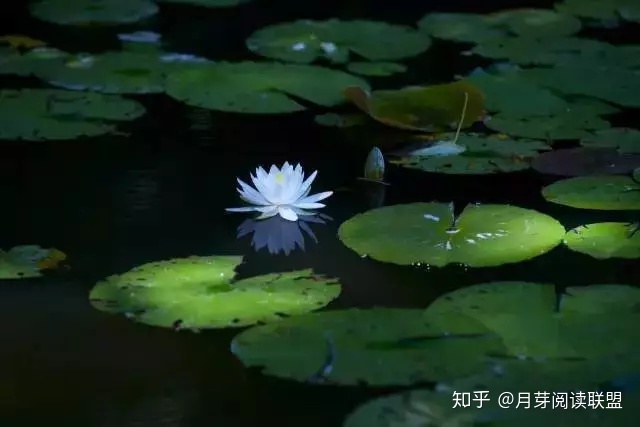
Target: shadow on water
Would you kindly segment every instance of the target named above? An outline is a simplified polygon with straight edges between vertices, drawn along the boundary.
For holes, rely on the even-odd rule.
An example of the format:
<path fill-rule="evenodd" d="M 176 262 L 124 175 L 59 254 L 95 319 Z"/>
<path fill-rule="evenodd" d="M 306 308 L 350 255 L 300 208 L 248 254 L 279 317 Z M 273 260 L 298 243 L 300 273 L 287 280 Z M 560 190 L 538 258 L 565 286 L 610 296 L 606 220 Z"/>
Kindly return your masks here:
<path fill-rule="evenodd" d="M 0 342 L 0 424 L 22 427 L 43 423 L 64 423 L 72 427 L 254 425 L 271 421 L 283 425 L 337 426 L 356 405 L 387 391 L 366 388 L 312 387 L 262 376 L 242 368 L 227 349 L 235 331 L 183 333 L 143 326 L 95 311 L 88 304 L 87 293 L 96 281 L 146 262 L 191 255 L 226 254 L 245 255 L 245 263 L 239 269 L 239 277 L 281 270 L 313 267 L 317 272 L 340 278 L 344 292 L 329 308 L 387 306 L 424 307 L 441 294 L 475 283 L 502 280 L 540 281 L 569 286 L 597 283 L 640 283 L 640 271 L 632 262 L 591 261 L 562 247 L 528 262 L 488 269 L 399 267 L 360 258 L 336 240 L 339 223 L 370 206 L 356 183 L 367 148 L 352 143 L 344 132 L 315 126 L 310 112 L 274 117 L 252 117 L 189 109 L 158 95 L 140 98 L 150 112 L 126 130 L 132 134 L 61 143 L 4 143 L 0 169 L 2 248 L 31 243 L 62 249 L 73 260 L 71 271 L 53 274 L 45 279 L 0 282 Z M 268 2 L 257 0 L 236 9 L 209 11 L 182 5 L 162 5 L 162 14 L 145 24 L 168 35 L 169 45 L 177 50 L 234 60 L 252 58 L 243 48 L 245 35 L 269 23 L 301 18 L 370 18 L 412 24 L 428 10 L 421 2 L 343 1 Z M 338 189 L 325 212 L 334 220 L 312 227 L 319 243 L 306 238 L 306 249 L 287 256 L 252 250 L 250 235 L 236 240 L 237 229 L 246 217 L 224 213 L 224 208 L 238 205 L 234 179 L 245 179 L 256 166 L 287 161 L 320 171 L 314 189 Z M 553 180 L 530 172 L 512 174 L 508 181 L 496 175 L 473 178 L 429 174 L 391 167 L 385 204 L 419 201 L 506 203 L 542 210 L 559 219 L 568 228 L 588 221 L 597 222 L 601 214 L 548 205 L 539 195 L 539 188 Z M 113 33 L 108 29 L 95 29 L 95 37 L 78 38 L 74 30 L 61 32 L 53 26 L 28 20 L 25 12 L 6 22 L 7 32 L 28 33 L 76 51 L 109 49 Z M 451 79 L 454 73 L 477 66 L 448 54 L 445 45 L 425 76 L 409 75 L 410 83 Z M 432 1 L 434 11 L 481 12 L 516 6 L 547 6 L 553 2 L 515 2 L 503 0 L 477 6 L 482 2 Z M 9 83 L 37 85 L 28 79 Z"/>

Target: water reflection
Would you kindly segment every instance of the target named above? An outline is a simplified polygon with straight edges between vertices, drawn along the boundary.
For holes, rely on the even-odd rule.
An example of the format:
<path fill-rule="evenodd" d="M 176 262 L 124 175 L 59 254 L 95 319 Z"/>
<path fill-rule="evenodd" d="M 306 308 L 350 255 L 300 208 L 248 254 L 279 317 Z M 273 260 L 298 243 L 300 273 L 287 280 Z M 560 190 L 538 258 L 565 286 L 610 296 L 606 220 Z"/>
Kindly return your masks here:
<path fill-rule="evenodd" d="M 305 235 L 311 237 L 317 244 L 317 239 L 309 224 L 326 224 L 326 222 L 331 220 L 331 217 L 323 214 L 314 215 L 302 216 L 299 220 L 294 222 L 285 220 L 278 216 L 262 220 L 252 219 L 248 219 L 241 223 L 237 231 L 237 239 L 241 238 L 249 234 L 253 233 L 251 244 L 256 252 L 266 247 L 270 254 L 274 255 L 283 252 L 286 256 L 298 249 L 305 250 Z"/>

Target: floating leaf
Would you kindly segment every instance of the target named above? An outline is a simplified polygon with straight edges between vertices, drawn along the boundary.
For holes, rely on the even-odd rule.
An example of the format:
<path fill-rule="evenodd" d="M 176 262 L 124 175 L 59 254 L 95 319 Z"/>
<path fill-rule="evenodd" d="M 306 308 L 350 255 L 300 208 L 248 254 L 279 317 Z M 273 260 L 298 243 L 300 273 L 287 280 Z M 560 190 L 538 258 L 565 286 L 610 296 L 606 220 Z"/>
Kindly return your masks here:
<path fill-rule="evenodd" d="M 620 258 L 625 258 L 629 259 L 640 258 L 640 232 L 635 232 L 638 227 L 638 224 L 608 222 L 606 223 L 597 223 L 580 226 L 569 231 L 564 238 L 564 242 L 571 250 L 589 255 L 597 259 Z"/>
<path fill-rule="evenodd" d="M 405 65 L 391 62 L 351 62 L 346 67 L 349 72 L 356 74 L 367 76 L 389 76 L 395 74 L 406 72 L 407 68 Z"/>
<path fill-rule="evenodd" d="M 55 248 L 46 249 L 36 245 L 25 245 L 21 246 L 16 246 L 7 251 L 0 250 L 0 279 L 16 279 L 42 277 L 42 270 L 53 270 L 59 268 L 60 264 L 67 259 L 66 254 Z"/>
<path fill-rule="evenodd" d="M 402 205 L 387 206 L 356 215 L 343 223 L 338 230 L 339 239 L 348 247 L 361 255 L 365 255 L 375 260 L 403 265 L 422 263 L 438 267 L 458 263 L 473 267 L 494 266 L 523 261 L 545 253 L 559 244 L 565 233 L 563 226 L 553 218 L 538 212 L 508 205 L 467 205 L 458 217 L 454 216 L 453 205 L 438 203 L 414 203 Z"/>
<path fill-rule="evenodd" d="M 590 67 L 569 64 L 550 68 L 533 68 L 521 71 L 524 77 L 540 85 L 568 95 L 579 95 L 593 97 L 626 107 L 640 107 L 640 80 L 638 76 L 639 71 L 635 70 L 616 67 L 601 66 L 594 62 Z M 640 54 L 635 57 L 640 58 Z"/>
<path fill-rule="evenodd" d="M 44 47 L 47 43 L 43 41 L 32 38 L 24 35 L 16 34 L 8 34 L 10 35 L 0 36 L 0 44 L 7 44 L 11 47 L 15 49 L 31 49 L 39 47 Z"/>
<path fill-rule="evenodd" d="M 609 210 L 640 210 L 640 183 L 634 182 L 632 178 L 624 176 L 604 176 L 575 177 L 558 181 L 544 188 L 541 193 L 545 199 L 551 202 L 580 209 Z"/>
<path fill-rule="evenodd" d="M 21 139 L 33 141 L 52 139 L 71 139 L 83 136 L 95 136 L 115 132 L 116 128 L 112 122 L 134 120 L 145 113 L 144 107 L 137 102 L 114 95 L 75 92 L 53 89 L 27 89 L 17 90 L 5 89 L 0 92 L 0 139 Z"/>
<path fill-rule="evenodd" d="M 430 39 L 425 35 L 405 26 L 388 24 L 383 22 L 357 20 L 353 21 L 343 21 L 332 19 L 325 21 L 302 20 L 277 24 L 258 30 L 249 37 L 246 43 L 249 50 L 259 55 L 280 60 L 301 63 L 310 63 L 321 58 L 337 63 L 347 63 L 351 52 L 373 61 L 395 60 L 415 56 L 427 50 L 430 45 Z"/>
<path fill-rule="evenodd" d="M 534 115 L 548 115 L 561 114 L 570 107 L 569 103 L 552 92 L 525 79 L 517 71 L 498 74 L 480 73 L 468 77 L 468 81 L 476 85 L 484 94 L 486 98 L 486 109 L 493 113 L 503 113 L 512 118 L 524 118 Z"/>
<path fill-rule="evenodd" d="M 69 54 L 54 48 L 43 47 L 33 49 L 27 52 L 23 53 L 11 48 L 5 47 L 0 47 L 0 74 L 11 74 L 25 76 L 32 74 L 37 70 L 47 66 L 49 62 L 57 61 L 61 58 L 69 56 Z"/>
<path fill-rule="evenodd" d="M 585 147 L 605 147 L 614 148 L 621 153 L 633 153 L 640 154 L 640 131 L 636 129 L 626 128 L 612 128 L 610 129 L 600 130 L 591 135 L 585 137 L 581 139 L 580 144 Z"/>
<path fill-rule="evenodd" d="M 389 385 L 407 385 L 437 379 L 447 379 L 476 372 L 483 364 L 484 354 L 501 348 L 500 341 L 476 332 L 483 329 L 473 322 L 460 321 L 454 324 L 442 324 L 439 317 L 427 317 L 424 310 L 410 309 L 376 308 L 366 310 L 356 309 L 318 312 L 248 329 L 235 337 L 231 345 L 232 352 L 248 367 L 260 367 L 265 374 L 301 381 L 315 382 L 319 372 L 327 372 L 322 379 L 331 384 L 352 385 L 363 384 L 380 386 Z"/>
<path fill-rule="evenodd" d="M 378 90 L 369 94 L 360 87 L 350 87 L 345 90 L 345 96 L 360 109 L 374 119 L 386 125 L 402 129 L 432 132 L 440 130 L 449 130 L 457 126 L 465 103 L 465 93 L 468 100 L 467 110 L 463 122 L 463 127 L 467 127 L 484 117 L 484 96 L 481 91 L 469 82 L 461 80 L 451 83 L 429 86 L 423 86 L 409 87 L 397 90 Z"/>
<path fill-rule="evenodd" d="M 52 85 L 72 90 L 87 90 L 105 93 L 158 93 L 164 91 L 166 74 L 176 70 L 184 71 L 194 68 L 204 67 L 211 62 L 205 59 L 188 55 L 183 55 L 160 51 L 153 45 L 149 45 L 148 50 L 129 50 L 118 52 L 108 52 L 98 55 L 78 55 L 62 58 L 54 62 L 48 62 L 33 71 L 36 76 Z"/>
<path fill-rule="evenodd" d="M 563 0 L 554 6 L 559 11 L 577 16 L 583 18 L 595 20 L 617 21 L 621 17 L 628 20 L 637 21 L 637 13 L 634 20 L 634 14 L 630 13 L 633 10 L 638 10 L 638 5 L 636 0 L 612 0 L 604 2 L 596 0 Z"/>
<path fill-rule="evenodd" d="M 533 115 L 525 117 L 513 116 L 507 113 L 500 113 L 493 116 L 485 124 L 489 129 L 506 134 L 527 138 L 556 140 L 577 139 L 588 135 L 592 131 L 605 129 L 610 127 L 610 123 L 585 108 L 573 108 L 550 115 Z"/>
<path fill-rule="evenodd" d="M 303 110 L 306 108 L 290 96 L 294 96 L 322 106 L 333 106 L 343 101 L 342 92 L 345 87 L 354 86 L 368 88 L 367 82 L 344 72 L 316 66 L 292 64 L 241 62 L 239 63 L 218 63 L 201 68 L 175 72 L 169 75 L 167 81 L 167 95 L 193 106 L 224 111 L 242 113 L 268 114 L 289 113 Z"/>
<path fill-rule="evenodd" d="M 627 173 L 640 166 L 640 154 L 622 154 L 612 148 L 595 148 L 579 148 L 555 150 L 542 154 L 534 159 L 532 163 L 532 168 L 542 173 L 564 176 L 580 176 L 614 174 Z"/>
<path fill-rule="evenodd" d="M 512 33 L 524 37 L 534 37 L 542 39 L 555 39 L 559 37 L 571 35 L 580 31 L 582 26 L 580 20 L 569 14 L 559 13 L 555 11 L 546 9 L 538 9 L 522 8 L 520 9 L 507 10 L 491 14 L 487 17 L 493 25 L 506 27 Z"/>
<path fill-rule="evenodd" d="M 110 24 L 124 24 L 136 22 L 154 15 L 158 12 L 158 7 L 155 2 L 148 0 L 110 0 L 106 1 L 84 0 L 36 0 L 29 3 L 30 13 L 38 19 L 45 21 L 63 25 L 84 25 L 89 23 Z"/>
<path fill-rule="evenodd" d="M 339 295 L 341 287 L 335 280 L 312 274 L 311 269 L 257 276 L 234 281 L 234 270 L 242 261 L 242 257 L 228 256 L 211 256 L 207 257 L 192 257 L 144 264 L 120 275 L 112 276 L 97 284 L 90 293 L 91 304 L 98 310 L 116 314 L 123 314 L 136 321 L 154 326 L 179 328 L 214 328 L 239 327 L 262 322 L 278 320 L 283 316 L 299 314 L 321 308 Z"/>
<path fill-rule="evenodd" d="M 434 37 L 442 39 L 463 42 L 480 43 L 486 40 L 499 39 L 505 37 L 505 31 L 497 27 L 490 22 L 485 15 L 460 13 L 429 13 L 422 18 L 418 23 L 418 28 L 422 31 Z"/>
<path fill-rule="evenodd" d="M 528 169 L 532 160 L 541 152 L 551 148 L 542 141 L 524 140 L 505 140 L 496 135 L 486 136 L 469 134 L 460 136 L 457 144 L 464 149 L 453 155 L 442 155 L 434 156 L 432 152 L 438 150 L 438 145 L 421 150 L 416 150 L 415 154 L 404 155 L 398 160 L 392 160 L 391 163 L 413 169 L 418 169 L 429 172 L 453 174 L 485 174 L 518 171 Z"/>

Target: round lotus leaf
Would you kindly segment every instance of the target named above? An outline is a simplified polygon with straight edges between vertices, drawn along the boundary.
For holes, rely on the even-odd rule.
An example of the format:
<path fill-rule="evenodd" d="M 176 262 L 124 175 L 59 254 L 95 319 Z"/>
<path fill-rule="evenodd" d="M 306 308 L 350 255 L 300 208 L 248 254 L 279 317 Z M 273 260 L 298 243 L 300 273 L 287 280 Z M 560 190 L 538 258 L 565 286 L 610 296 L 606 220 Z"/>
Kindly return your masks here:
<path fill-rule="evenodd" d="M 417 25 L 420 30 L 436 38 L 462 42 L 480 43 L 486 40 L 499 39 L 505 37 L 505 31 L 496 27 L 484 15 L 460 13 L 429 13 L 420 20 Z"/>
<path fill-rule="evenodd" d="M 552 10 L 542 9 L 529 9 L 524 8 L 520 9 L 507 10 L 489 15 L 488 18 L 492 24 L 507 27 L 511 32 L 524 37 L 528 36 L 545 39 L 566 36 L 574 34 L 580 31 L 582 27 L 581 21 L 572 15 L 560 13 Z"/>
<path fill-rule="evenodd" d="M 300 314 L 323 307 L 339 295 L 341 287 L 336 281 L 315 274 L 310 270 L 302 270 L 283 273 L 276 273 L 236 280 L 234 270 L 242 261 L 242 257 L 228 256 L 211 256 L 207 257 L 192 257 L 144 264 L 120 275 L 112 276 L 97 284 L 90 293 L 91 304 L 98 310 L 116 314 L 123 314 L 135 321 L 154 326 L 174 328 L 193 328 L 197 329 L 235 327 L 276 320 L 284 316 Z"/>
<path fill-rule="evenodd" d="M 29 3 L 29 10 L 32 15 L 41 20 L 63 25 L 81 25 L 93 23 L 108 24 L 124 24 L 133 23 L 154 15 L 158 12 L 158 7 L 154 1 L 148 0 L 36 0 Z"/>
<path fill-rule="evenodd" d="M 0 139 L 21 139 L 35 141 L 53 139 L 69 139 L 85 136 L 96 136 L 116 131 L 115 125 L 108 122 L 134 120 L 145 113 L 144 107 L 136 101 L 117 96 L 85 92 L 74 92 L 55 89 L 29 89 L 15 90 L 8 89 L 0 91 Z"/>
<path fill-rule="evenodd" d="M 609 223 L 598 223 L 580 226 L 569 231 L 564 238 L 564 242 L 571 250 L 589 255 L 597 259 L 620 258 L 624 258 L 631 259 L 640 258 L 640 233 L 638 224 L 607 222 Z"/>
<path fill-rule="evenodd" d="M 502 133 L 525 138 L 558 140 L 577 139 L 588 135 L 592 131 L 609 128 L 611 123 L 583 108 L 571 108 L 552 115 L 513 116 L 506 112 L 494 115 L 484 124 L 490 129 Z"/>
<path fill-rule="evenodd" d="M 628 326 L 640 321 L 640 314 L 637 309 L 640 299 L 640 289 L 629 285 L 607 284 L 567 288 L 561 297 L 559 305 L 554 285 L 523 282 L 492 282 L 459 289 L 441 296 L 428 306 L 427 314 L 443 316 L 445 324 L 454 324 L 459 318 L 477 321 L 502 340 L 506 353 L 493 355 L 508 360 L 524 359 L 575 362 L 575 370 L 587 369 L 590 360 L 601 369 L 605 360 L 614 364 L 625 364 L 624 369 L 631 373 L 640 368 L 640 358 L 637 353 L 637 343 L 640 338 L 640 330 Z M 606 346 L 594 345 L 594 342 L 607 342 Z M 612 372 L 616 374 L 621 367 L 614 367 Z"/>
<path fill-rule="evenodd" d="M 463 318 L 452 324 L 443 324 L 440 317 L 425 316 L 425 311 L 416 309 L 372 308 L 317 312 L 250 328 L 235 337 L 231 345 L 232 352 L 247 367 L 262 368 L 262 372 L 268 375 L 308 382 L 348 385 L 368 384 L 377 386 L 406 385 L 433 380 L 443 380 L 469 375 L 482 368 L 486 354 L 501 351 L 501 343 L 493 337 L 483 334 L 484 328 L 472 321 L 467 323 Z"/>
<path fill-rule="evenodd" d="M 494 135 L 488 136 L 469 134 L 459 136 L 457 144 L 465 148 L 463 152 L 454 155 L 436 156 L 409 155 L 390 162 L 407 168 L 418 169 L 429 172 L 452 174 L 485 174 L 511 172 L 528 169 L 532 159 L 539 155 L 540 151 L 551 150 L 544 141 L 503 139 Z M 449 133 L 447 137 L 454 138 Z"/>
<path fill-rule="evenodd" d="M 205 7 L 216 8 L 220 8 L 233 7 L 250 1 L 252 0 L 156 0 L 160 3 L 167 3 L 186 4 Z"/>
<path fill-rule="evenodd" d="M 577 176 L 619 174 L 631 172 L 635 168 L 640 166 L 640 154 L 634 154 L 620 153 L 614 148 L 604 148 L 599 147 L 589 148 L 580 148 L 554 150 L 549 152 L 544 153 L 534 159 L 531 167 L 541 173 L 564 176 Z"/>
<path fill-rule="evenodd" d="M 321 58 L 336 63 L 347 63 L 352 53 L 372 61 L 396 60 L 415 56 L 427 50 L 430 45 L 430 39 L 425 35 L 409 27 L 382 22 L 357 20 L 351 21 L 343 21 L 332 19 L 325 21 L 301 20 L 268 26 L 253 33 L 246 41 L 248 49 L 258 55 L 290 62 L 309 63 Z"/>
<path fill-rule="evenodd" d="M 54 248 L 42 248 L 36 245 L 23 245 L 21 246 L 16 246 L 7 251 L 0 250 L 0 279 L 16 279 L 42 277 L 42 270 L 57 268 L 60 263 L 66 259 L 66 254 Z"/>
<path fill-rule="evenodd" d="M 486 109 L 492 113 L 503 112 L 510 117 L 525 117 L 533 115 L 550 115 L 561 113 L 569 108 L 569 104 L 563 99 L 554 94 L 549 90 L 520 77 L 518 72 L 498 74 L 480 73 L 468 77 L 469 81 L 477 86 L 486 96 Z"/>
<path fill-rule="evenodd" d="M 459 216 L 455 217 L 452 204 L 434 203 L 415 203 L 388 206 L 358 214 L 343 223 L 338 230 L 339 238 L 345 245 L 359 254 L 380 261 L 404 265 L 419 263 L 440 267 L 454 263 L 458 263 L 473 267 L 495 266 L 523 261 L 540 255 L 552 249 L 560 243 L 565 233 L 564 227 L 556 220 L 542 213 L 509 205 L 473 204 L 467 205 Z"/>
<path fill-rule="evenodd" d="M 640 81 L 637 70 L 611 67 L 602 67 L 595 63 L 590 67 L 564 65 L 551 68 L 534 68 L 521 71 L 523 76 L 538 84 L 568 95 L 581 95 L 593 97 L 626 107 L 640 107 Z"/>
<path fill-rule="evenodd" d="M 640 183 L 635 182 L 631 177 L 602 175 L 598 176 L 575 177 L 558 181 L 543 188 L 542 195 L 547 201 L 580 209 L 607 210 L 640 210 Z"/>
<path fill-rule="evenodd" d="M 635 153 L 640 154 L 640 130 L 629 128 L 612 128 L 595 132 L 594 134 L 585 137 L 581 139 L 580 144 L 585 147 L 601 147 L 616 148 L 621 153 Z"/>
<path fill-rule="evenodd" d="M 166 83 L 168 95 L 191 106 L 223 111 L 241 113 L 272 114 L 302 111 L 305 107 L 292 98 L 292 96 L 326 107 L 337 105 L 345 100 L 342 94 L 343 89 L 352 85 L 368 89 L 367 83 L 359 78 L 343 72 L 322 67 L 298 64 L 240 62 L 238 63 L 218 63 L 202 68 L 175 72 L 169 75 Z"/>
<path fill-rule="evenodd" d="M 52 85 L 72 90 L 87 90 L 105 93 L 158 93 L 164 90 L 165 75 L 174 70 L 185 70 L 202 67 L 209 62 L 200 58 L 158 51 L 155 47 L 151 46 L 146 50 L 130 50 L 118 52 L 109 52 L 98 55 L 76 55 L 49 62 L 33 71 L 36 76 Z"/>
<path fill-rule="evenodd" d="M 620 18 L 619 11 L 619 7 L 635 2 L 635 0 L 612 0 L 604 2 L 597 0 L 564 0 L 555 4 L 556 10 L 565 13 L 574 15 L 581 18 L 596 20 L 616 21 Z"/>
<path fill-rule="evenodd" d="M 347 71 L 356 74 L 367 76 L 377 76 L 381 77 L 406 72 L 407 68 L 405 65 L 391 62 L 352 62 L 347 65 Z"/>

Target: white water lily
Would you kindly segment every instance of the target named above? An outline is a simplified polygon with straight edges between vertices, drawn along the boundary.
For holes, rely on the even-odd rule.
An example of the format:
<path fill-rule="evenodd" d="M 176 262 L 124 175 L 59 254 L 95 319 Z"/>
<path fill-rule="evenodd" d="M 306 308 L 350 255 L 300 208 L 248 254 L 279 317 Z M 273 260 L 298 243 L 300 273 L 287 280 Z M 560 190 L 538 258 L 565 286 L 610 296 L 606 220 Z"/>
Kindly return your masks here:
<path fill-rule="evenodd" d="M 327 198 L 332 195 L 332 191 L 309 195 L 311 185 L 317 175 L 317 170 L 305 179 L 303 169 L 299 163 L 295 168 L 286 161 L 280 169 L 273 164 L 268 173 L 262 167 L 258 167 L 251 179 L 255 188 L 238 179 L 237 180 L 240 186 L 238 189 L 241 199 L 254 206 L 234 208 L 227 208 L 226 211 L 233 212 L 249 212 L 253 211 L 260 212 L 259 220 L 279 215 L 284 219 L 290 221 L 297 221 L 300 215 L 314 215 L 308 211 L 326 206 L 318 202 Z"/>

